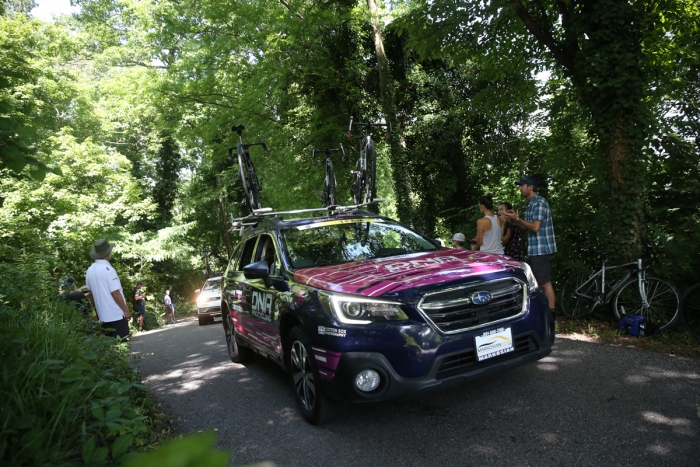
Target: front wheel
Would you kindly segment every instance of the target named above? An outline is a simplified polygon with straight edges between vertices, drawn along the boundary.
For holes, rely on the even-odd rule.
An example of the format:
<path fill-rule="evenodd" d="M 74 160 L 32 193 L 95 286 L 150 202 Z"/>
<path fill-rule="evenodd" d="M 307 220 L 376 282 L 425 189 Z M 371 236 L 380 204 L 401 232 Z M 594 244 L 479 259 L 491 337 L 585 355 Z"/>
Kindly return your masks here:
<path fill-rule="evenodd" d="M 364 190 L 366 186 L 365 181 L 365 175 L 366 171 L 363 170 L 361 166 L 361 161 L 358 160 L 353 175 L 351 187 L 351 192 L 353 199 L 354 204 L 357 205 L 364 203 Z"/>
<path fill-rule="evenodd" d="M 560 296 L 561 308 L 564 315 L 572 319 L 579 319 L 591 313 L 594 307 L 596 298 L 601 289 L 600 282 L 600 277 L 590 278 L 593 274 L 593 270 L 581 270 L 573 273 L 567 280 L 563 288 Z"/>
<path fill-rule="evenodd" d="M 688 330 L 695 338 L 700 340 L 700 283 L 693 286 L 685 292 L 681 300 L 680 306 L 682 319 L 685 326 Z"/>
<path fill-rule="evenodd" d="M 625 282 L 615 296 L 613 304 L 615 315 L 618 320 L 628 314 L 643 315 L 647 321 L 660 330 L 670 329 L 678 320 L 680 299 L 675 287 L 669 281 L 653 276 L 647 276 L 642 282 L 643 293 L 639 288 L 638 278 L 634 277 Z M 643 295 L 647 296 L 645 305 Z"/>
<path fill-rule="evenodd" d="M 333 168 L 332 161 L 328 160 L 326 168 L 326 175 L 324 180 L 323 203 L 323 207 L 333 206 L 337 206 L 336 193 L 336 180 Z"/>
<path fill-rule="evenodd" d="M 342 414 L 342 406 L 336 402 L 329 399 L 323 394 L 317 365 L 308 339 L 302 327 L 296 326 L 291 331 L 287 340 L 289 342 L 286 354 L 286 361 L 294 388 L 297 404 L 304 418 L 313 425 L 319 425 L 331 421 Z"/>

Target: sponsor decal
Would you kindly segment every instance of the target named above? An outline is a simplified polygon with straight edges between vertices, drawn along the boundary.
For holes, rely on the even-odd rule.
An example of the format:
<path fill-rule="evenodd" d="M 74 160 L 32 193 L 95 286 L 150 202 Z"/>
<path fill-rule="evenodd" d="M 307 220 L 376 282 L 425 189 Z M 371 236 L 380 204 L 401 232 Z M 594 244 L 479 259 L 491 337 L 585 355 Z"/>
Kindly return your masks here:
<path fill-rule="evenodd" d="M 342 219 L 330 221 L 320 222 L 305 225 L 297 226 L 297 230 L 305 230 L 322 227 L 333 225 L 348 224 L 358 223 L 375 222 L 384 222 L 380 219 L 370 219 Z"/>
<path fill-rule="evenodd" d="M 424 259 L 420 259 L 408 261 L 395 262 L 384 266 L 388 272 L 392 273 L 404 271 L 408 271 L 414 269 L 419 269 L 427 267 L 431 267 L 451 262 L 462 262 L 463 260 L 454 256 L 442 256 L 438 257 Z"/>
<path fill-rule="evenodd" d="M 318 334 L 321 335 L 325 335 L 337 337 L 346 337 L 347 330 L 343 329 L 335 328 L 330 327 L 318 326 Z"/>
<path fill-rule="evenodd" d="M 232 305 L 233 312 L 234 311 L 239 313 L 243 313 L 243 308 L 239 305 Z"/>
<path fill-rule="evenodd" d="M 492 295 L 487 291 L 478 291 L 468 295 L 474 305 L 484 305 L 488 303 L 492 300 Z"/>
<path fill-rule="evenodd" d="M 253 291 L 252 298 L 252 315 L 255 317 L 268 322 L 272 322 L 272 313 L 273 295 L 257 291 Z"/>

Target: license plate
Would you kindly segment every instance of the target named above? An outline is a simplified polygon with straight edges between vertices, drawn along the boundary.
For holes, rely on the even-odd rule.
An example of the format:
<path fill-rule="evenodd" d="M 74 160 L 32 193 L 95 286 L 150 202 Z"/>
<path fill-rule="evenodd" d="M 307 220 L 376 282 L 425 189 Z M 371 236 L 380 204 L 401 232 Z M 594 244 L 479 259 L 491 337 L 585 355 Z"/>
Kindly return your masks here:
<path fill-rule="evenodd" d="M 477 360 L 482 361 L 506 353 L 514 351 L 511 327 L 500 328 L 486 332 L 480 335 L 475 336 L 475 344 Z"/>

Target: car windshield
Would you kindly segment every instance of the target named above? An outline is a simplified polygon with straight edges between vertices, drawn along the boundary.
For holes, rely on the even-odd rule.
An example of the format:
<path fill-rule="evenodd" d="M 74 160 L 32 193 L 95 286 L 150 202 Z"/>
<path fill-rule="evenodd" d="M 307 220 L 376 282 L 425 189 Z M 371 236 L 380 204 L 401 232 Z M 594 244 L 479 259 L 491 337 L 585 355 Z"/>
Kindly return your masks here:
<path fill-rule="evenodd" d="M 217 280 L 208 280 L 205 284 L 203 288 L 204 291 L 219 290 L 221 281 L 220 279 L 215 279 Z"/>
<path fill-rule="evenodd" d="M 282 231 L 282 240 L 289 260 L 294 268 L 300 268 L 332 264 L 337 264 L 360 260 L 435 250 L 438 248 L 431 241 L 401 225 L 385 219 L 337 219 L 293 227 Z"/>

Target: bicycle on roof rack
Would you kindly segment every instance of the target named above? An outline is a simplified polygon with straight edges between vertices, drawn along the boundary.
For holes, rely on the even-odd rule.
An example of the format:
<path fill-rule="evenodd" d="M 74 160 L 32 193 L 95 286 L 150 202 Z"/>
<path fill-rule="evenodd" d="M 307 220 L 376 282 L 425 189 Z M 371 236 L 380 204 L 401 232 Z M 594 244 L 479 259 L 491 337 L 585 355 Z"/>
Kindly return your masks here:
<path fill-rule="evenodd" d="M 602 257 L 602 268 L 595 272 L 589 269 L 575 271 L 567 280 L 562 290 L 560 298 L 562 311 L 568 318 L 577 319 L 592 313 L 598 306 L 612 302 L 614 314 L 618 320 L 628 314 L 642 315 L 660 330 L 668 329 L 676 323 L 679 317 L 679 294 L 671 283 L 664 279 L 646 274 L 641 258 L 634 262 L 613 266 L 605 266 L 606 250 L 596 250 Z M 615 283 L 606 291 L 606 272 L 622 268 L 630 269 L 624 277 Z"/>
<path fill-rule="evenodd" d="M 345 151 L 341 143 L 338 149 L 331 149 L 319 150 L 314 147 L 312 151 L 312 164 L 316 165 L 316 153 L 321 152 L 325 153 L 325 172 L 324 185 L 322 193 L 322 207 L 336 206 L 338 204 L 336 194 L 337 184 L 330 155 L 331 152 L 342 152 L 341 162 L 345 163 Z"/>
<path fill-rule="evenodd" d="M 233 148 L 237 149 L 239 172 L 239 178 L 245 194 L 245 201 L 246 205 L 251 212 L 256 209 L 261 209 L 260 198 L 260 191 L 262 191 L 253 163 L 250 156 L 249 148 L 255 146 L 262 146 L 265 154 L 269 154 L 265 142 L 249 143 L 244 143 L 242 139 L 242 133 L 245 128 L 243 125 L 232 126 L 232 131 L 239 135 L 239 145 L 229 148 L 229 161 L 233 163 Z"/>
<path fill-rule="evenodd" d="M 355 204 L 366 203 L 371 205 L 376 196 L 376 153 L 375 144 L 371 136 L 371 128 L 376 127 L 387 127 L 387 133 L 386 140 L 390 139 L 391 131 L 391 123 L 389 122 L 383 124 L 375 123 L 371 123 L 353 122 L 353 118 L 351 115 L 348 133 L 348 139 L 352 138 L 352 131 L 353 125 L 363 127 L 363 134 L 360 138 L 360 154 L 354 170 L 352 172 L 351 193 Z"/>

